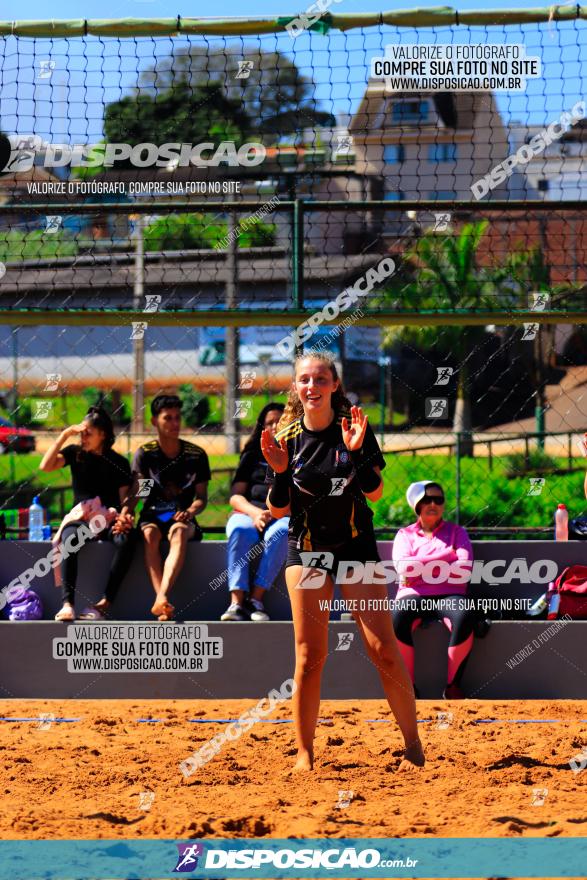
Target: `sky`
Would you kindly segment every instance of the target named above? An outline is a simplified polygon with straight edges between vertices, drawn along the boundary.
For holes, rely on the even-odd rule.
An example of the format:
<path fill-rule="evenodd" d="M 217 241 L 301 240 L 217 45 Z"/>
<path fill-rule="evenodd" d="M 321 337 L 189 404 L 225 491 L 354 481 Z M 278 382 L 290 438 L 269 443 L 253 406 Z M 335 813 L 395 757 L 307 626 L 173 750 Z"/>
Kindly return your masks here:
<path fill-rule="evenodd" d="M 528 54 L 541 57 L 543 77 L 529 82 L 525 94 L 505 93 L 497 98 L 505 123 L 517 120 L 526 124 L 548 124 L 587 94 L 587 62 L 581 64 L 579 38 L 586 44 L 587 22 L 509 28 L 434 30 L 393 29 L 340 32 L 333 30 L 327 38 L 317 34 L 305 34 L 292 41 L 287 34 L 246 39 L 247 44 L 271 50 L 276 48 L 292 57 L 302 72 L 316 82 L 315 96 L 321 103 L 321 108 L 337 114 L 354 112 L 363 93 L 372 56 L 382 54 L 387 42 L 403 42 L 524 42 Z M 52 41 L 9 38 L 0 42 L 0 129 L 8 133 L 34 133 L 55 143 L 92 143 L 101 138 L 104 105 L 129 93 L 136 84 L 138 75 L 158 57 L 169 55 L 173 46 L 186 45 L 186 39 L 56 40 Z M 209 5 L 186 0 L 88 0 L 81 6 L 78 0 L 53 0 L 49 7 L 45 0 L 25 0 L 21 5 L 0 3 L 0 20 L 13 18 L 18 7 L 20 20 L 79 18 L 82 11 L 86 18 L 149 18 L 183 16 L 243 17 L 295 15 L 311 0 L 223 0 Z M 396 0 L 339 0 L 331 6 L 334 13 L 388 10 L 442 5 L 440 1 L 425 3 Z M 541 0 L 465 0 L 452 4 L 461 10 L 537 7 Z M 56 64 L 49 78 L 40 77 L 40 65 L 44 60 Z M 210 46 L 223 45 L 223 39 L 212 38 Z"/>

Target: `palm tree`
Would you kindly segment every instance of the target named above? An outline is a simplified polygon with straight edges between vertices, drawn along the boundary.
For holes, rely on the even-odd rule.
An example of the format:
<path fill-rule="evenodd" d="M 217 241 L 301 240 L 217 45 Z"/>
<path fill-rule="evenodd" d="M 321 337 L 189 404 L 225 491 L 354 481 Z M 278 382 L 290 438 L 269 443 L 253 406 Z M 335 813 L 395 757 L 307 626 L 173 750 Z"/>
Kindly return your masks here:
<path fill-rule="evenodd" d="M 401 290 L 400 303 L 403 308 L 421 312 L 450 312 L 456 315 L 495 308 L 501 295 L 501 306 L 512 304 L 512 293 L 500 287 L 505 276 L 505 269 L 479 269 L 476 258 L 479 246 L 488 225 L 488 221 L 465 223 L 458 233 L 449 236 L 427 231 L 405 255 L 412 270 L 412 280 Z M 454 325 L 442 329 L 444 347 L 449 344 L 457 365 L 457 398 L 452 429 L 460 435 L 461 455 L 473 456 L 473 447 L 469 366 L 474 344 L 483 331 L 479 328 L 464 325 Z M 416 327 L 402 326 L 392 328 L 385 334 L 384 344 L 388 346 L 399 340 L 427 349 L 439 343 L 439 331 L 437 327 Z"/>

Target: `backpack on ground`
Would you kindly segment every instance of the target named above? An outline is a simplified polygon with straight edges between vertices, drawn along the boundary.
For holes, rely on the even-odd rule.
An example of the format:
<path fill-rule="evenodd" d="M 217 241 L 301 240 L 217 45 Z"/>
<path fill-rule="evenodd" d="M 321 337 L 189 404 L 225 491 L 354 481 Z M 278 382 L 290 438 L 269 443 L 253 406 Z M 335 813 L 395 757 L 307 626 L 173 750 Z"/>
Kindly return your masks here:
<path fill-rule="evenodd" d="M 7 604 L 6 612 L 9 620 L 14 621 L 41 620 L 43 615 L 43 606 L 40 598 L 34 591 L 22 588 L 18 592 L 14 590 Z"/>

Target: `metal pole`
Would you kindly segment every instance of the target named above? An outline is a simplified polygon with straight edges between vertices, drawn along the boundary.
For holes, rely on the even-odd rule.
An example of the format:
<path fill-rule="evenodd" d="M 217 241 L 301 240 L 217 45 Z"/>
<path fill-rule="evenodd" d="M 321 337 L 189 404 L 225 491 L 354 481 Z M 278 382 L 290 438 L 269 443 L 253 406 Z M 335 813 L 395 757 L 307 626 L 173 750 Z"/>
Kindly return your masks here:
<path fill-rule="evenodd" d="M 304 217 L 303 200 L 294 197 L 292 220 L 292 301 L 294 309 L 300 309 L 304 307 Z M 296 344 L 295 349 L 296 356 L 302 353 L 303 346 Z"/>
<path fill-rule="evenodd" d="M 385 358 L 379 358 L 379 394 L 380 416 L 380 445 L 383 449 L 384 443 L 385 415 Z"/>
<path fill-rule="evenodd" d="M 296 198 L 293 207 L 293 237 L 292 241 L 293 279 L 293 308 L 300 309 L 304 307 L 304 203 L 302 199 Z"/>
<path fill-rule="evenodd" d="M 139 332 L 133 340 L 133 392 L 132 396 L 133 408 L 132 431 L 141 434 L 144 430 L 144 388 L 145 376 L 144 353 L 144 333 Z M 140 213 L 135 220 L 135 253 L 133 307 L 136 312 L 144 309 L 144 242 L 143 238 L 144 216 Z"/>
<path fill-rule="evenodd" d="M 537 439 L 537 449 L 543 451 L 545 447 L 545 415 L 546 405 L 545 382 L 543 356 L 542 333 L 543 326 L 540 322 L 538 326 L 537 343 L 537 379 L 538 383 L 536 405 L 536 431 L 539 435 Z M 546 220 L 542 214 L 539 224 L 542 253 L 544 254 L 546 275 L 546 282 L 548 290 L 550 290 L 550 269 L 548 245 L 546 230 Z"/>
<path fill-rule="evenodd" d="M 379 366 L 379 395 L 380 417 L 380 444 L 383 450 L 384 442 L 385 423 L 386 409 L 386 398 L 387 376 L 386 370 L 391 365 L 391 359 L 387 356 L 380 356 L 378 360 Z"/>
<path fill-rule="evenodd" d="M 544 387 L 543 353 L 542 338 L 542 324 L 539 323 L 537 337 L 537 374 L 538 384 L 535 413 L 537 440 L 537 449 L 543 451 L 545 447 L 545 413 L 546 403 Z"/>
<path fill-rule="evenodd" d="M 16 420 L 16 412 L 18 405 L 18 328 L 16 325 L 12 331 L 12 350 L 13 372 L 12 405 L 11 407 L 14 419 Z"/>
<path fill-rule="evenodd" d="M 225 416 L 224 423 L 227 453 L 236 453 L 240 452 L 239 431 L 239 420 L 236 415 L 237 388 L 239 384 L 239 333 L 237 327 L 227 326 L 225 332 L 225 375 L 226 379 L 225 400 Z M 238 281 L 236 215 L 234 211 L 230 211 L 228 215 L 228 245 L 226 259 L 227 276 L 225 293 L 226 309 L 235 309 L 237 305 L 237 285 Z"/>
<path fill-rule="evenodd" d="M 456 449 L 455 447 L 456 468 L 456 523 L 460 525 L 461 505 L 461 436 L 460 432 L 457 432 L 456 437 Z"/>
<path fill-rule="evenodd" d="M 394 416 L 393 393 L 393 379 L 392 370 L 388 369 L 386 376 L 386 400 L 390 429 L 393 433 L 394 427 Z M 391 367 L 391 357 L 389 360 L 389 367 Z"/>

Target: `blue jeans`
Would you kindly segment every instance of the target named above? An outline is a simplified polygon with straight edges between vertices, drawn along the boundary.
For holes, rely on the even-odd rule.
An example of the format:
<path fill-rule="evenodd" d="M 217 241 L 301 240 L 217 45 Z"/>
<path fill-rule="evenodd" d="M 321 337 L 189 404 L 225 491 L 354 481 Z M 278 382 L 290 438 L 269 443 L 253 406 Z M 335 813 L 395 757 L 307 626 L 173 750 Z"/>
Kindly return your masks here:
<path fill-rule="evenodd" d="M 238 590 L 249 591 L 249 564 L 254 559 L 260 558 L 256 573 L 254 585 L 266 589 L 270 588 L 285 562 L 287 551 L 287 537 L 289 517 L 272 520 L 261 536 L 251 517 L 241 513 L 235 513 L 229 518 L 226 529 L 228 540 L 228 591 Z"/>

